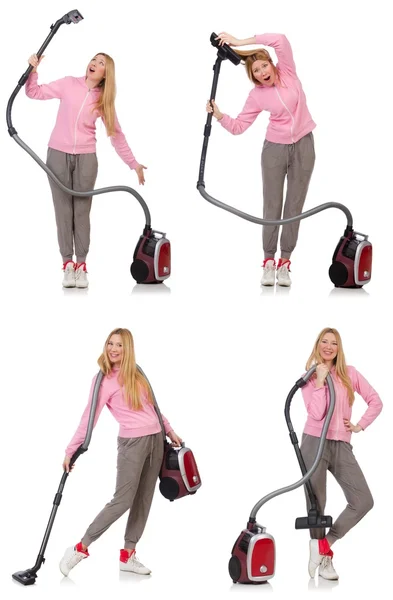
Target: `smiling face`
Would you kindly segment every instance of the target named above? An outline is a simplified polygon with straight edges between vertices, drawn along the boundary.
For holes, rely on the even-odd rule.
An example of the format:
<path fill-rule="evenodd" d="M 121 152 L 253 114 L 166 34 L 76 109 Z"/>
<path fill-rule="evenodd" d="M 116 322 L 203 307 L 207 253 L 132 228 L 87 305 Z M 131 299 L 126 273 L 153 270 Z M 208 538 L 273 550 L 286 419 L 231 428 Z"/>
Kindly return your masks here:
<path fill-rule="evenodd" d="M 333 333 L 326 333 L 321 339 L 319 343 L 318 350 L 320 355 L 322 359 L 325 363 L 331 363 L 337 357 L 338 349 L 338 343 L 336 337 Z"/>
<path fill-rule="evenodd" d="M 98 85 L 105 77 L 106 65 L 106 61 L 105 57 L 101 54 L 97 54 L 89 63 L 86 70 L 86 78 L 88 79 L 96 85 Z"/>
<path fill-rule="evenodd" d="M 270 61 L 266 60 L 256 60 L 252 65 L 252 74 L 256 81 L 265 86 L 271 86 L 275 83 L 276 77 L 275 69 L 273 65 Z"/>
<path fill-rule="evenodd" d="M 107 344 L 107 348 L 106 348 L 108 356 L 112 366 L 116 367 L 120 367 L 123 356 L 123 345 L 121 335 L 117 334 L 113 334 L 110 338 Z"/>

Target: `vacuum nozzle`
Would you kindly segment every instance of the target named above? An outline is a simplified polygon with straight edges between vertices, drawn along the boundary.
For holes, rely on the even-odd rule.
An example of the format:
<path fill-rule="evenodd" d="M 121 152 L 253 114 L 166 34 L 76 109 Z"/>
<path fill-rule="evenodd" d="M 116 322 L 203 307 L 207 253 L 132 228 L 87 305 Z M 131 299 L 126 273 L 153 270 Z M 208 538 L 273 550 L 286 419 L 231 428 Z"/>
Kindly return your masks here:
<path fill-rule="evenodd" d="M 16 572 L 12 575 L 13 579 L 14 579 L 23 585 L 30 585 L 34 584 L 37 576 L 36 572 L 35 572 L 31 569 L 26 569 L 28 570 Z"/>
<path fill-rule="evenodd" d="M 70 24 L 71 22 L 76 24 L 83 20 L 83 16 L 81 14 L 78 10 L 73 10 L 66 14 L 63 18 L 66 23 L 66 24 Z"/>
<path fill-rule="evenodd" d="M 238 65 L 241 61 L 240 56 L 233 51 L 229 45 L 224 43 L 221 47 L 219 44 L 219 40 L 217 40 L 217 34 L 213 32 L 210 37 L 210 41 L 213 46 L 214 47 L 218 48 L 220 58 L 224 60 L 229 59 L 234 65 Z"/>
<path fill-rule="evenodd" d="M 296 519 L 295 524 L 295 529 L 300 529 L 323 528 L 330 528 L 332 525 L 332 517 L 325 515 L 315 514 L 311 515 L 310 512 L 307 517 L 300 517 Z"/>

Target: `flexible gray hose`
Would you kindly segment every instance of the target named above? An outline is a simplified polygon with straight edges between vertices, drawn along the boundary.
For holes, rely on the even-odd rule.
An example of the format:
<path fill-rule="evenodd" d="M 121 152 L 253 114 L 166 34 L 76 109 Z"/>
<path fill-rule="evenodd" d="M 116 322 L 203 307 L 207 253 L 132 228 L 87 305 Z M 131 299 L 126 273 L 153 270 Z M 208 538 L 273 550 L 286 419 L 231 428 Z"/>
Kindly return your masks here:
<path fill-rule="evenodd" d="M 90 410 L 88 423 L 87 426 L 85 439 L 82 445 L 82 449 L 87 450 L 91 439 L 94 424 L 94 420 L 98 401 L 98 397 L 102 380 L 105 374 L 100 370 L 98 374 L 96 379 L 92 397 L 92 402 Z"/>
<path fill-rule="evenodd" d="M 282 225 L 292 223 L 304 219 L 330 208 L 336 208 L 342 210 L 346 216 L 348 226 L 353 227 L 353 220 L 352 215 L 348 208 L 340 203 L 332 202 L 325 203 L 293 217 L 279 220 L 269 220 L 256 217 L 230 206 L 216 199 L 207 193 L 203 185 L 198 185 L 197 188 L 201 195 L 209 202 L 248 221 L 261 225 Z"/>
<path fill-rule="evenodd" d="M 156 412 L 159 420 L 163 435 L 164 441 L 166 440 L 166 436 L 165 429 L 161 413 L 157 403 L 155 395 L 151 385 L 147 377 L 141 368 L 137 365 L 137 368 L 146 380 L 150 388 Z"/>
<path fill-rule="evenodd" d="M 277 496 L 294 490 L 304 484 L 313 474 L 317 467 L 322 455 L 328 429 L 333 413 L 335 406 L 335 392 L 333 382 L 329 373 L 326 378 L 330 399 L 330 401 L 327 413 L 322 430 L 315 459 L 312 465 L 305 475 L 300 480 L 293 484 L 279 489 L 265 496 L 255 505 L 250 514 L 250 519 L 255 519 L 258 511 L 267 502 Z M 306 383 L 316 370 L 316 366 L 313 366 L 302 378 Z"/>
<path fill-rule="evenodd" d="M 133 195 L 140 204 L 144 212 L 146 226 L 151 227 L 151 219 L 150 212 L 146 203 L 137 191 L 130 187 L 126 186 L 112 186 L 84 192 L 76 191 L 65 186 L 61 182 L 46 165 L 23 140 L 22 141 L 16 133 L 12 137 L 38 164 L 56 184 L 61 190 L 73 196 L 84 197 L 88 197 L 105 193 L 119 191 L 124 191 Z"/>

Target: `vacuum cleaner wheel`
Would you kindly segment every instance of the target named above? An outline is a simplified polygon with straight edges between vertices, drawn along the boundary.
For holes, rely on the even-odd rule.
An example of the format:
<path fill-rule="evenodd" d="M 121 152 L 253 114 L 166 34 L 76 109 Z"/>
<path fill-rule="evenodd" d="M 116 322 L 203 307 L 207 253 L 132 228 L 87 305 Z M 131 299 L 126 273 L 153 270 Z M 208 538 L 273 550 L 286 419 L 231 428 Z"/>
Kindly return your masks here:
<path fill-rule="evenodd" d="M 233 582 L 233 583 L 237 583 L 240 577 L 241 573 L 241 564 L 239 558 L 233 555 L 229 561 L 228 567 L 230 576 L 232 578 Z"/>
<path fill-rule="evenodd" d="M 329 269 L 329 276 L 332 282 L 335 286 L 340 287 L 344 285 L 347 281 L 348 277 L 348 270 L 346 266 L 340 262 L 336 261 L 332 263 Z"/>
<path fill-rule="evenodd" d="M 179 491 L 179 486 L 177 482 L 173 479 L 169 477 L 163 477 L 160 482 L 159 487 L 160 491 L 164 497 L 172 501 L 178 497 Z"/>
<path fill-rule="evenodd" d="M 137 283 L 141 283 L 145 281 L 149 274 L 149 269 L 146 263 L 140 259 L 136 259 L 131 265 L 130 269 L 132 277 L 134 278 Z"/>

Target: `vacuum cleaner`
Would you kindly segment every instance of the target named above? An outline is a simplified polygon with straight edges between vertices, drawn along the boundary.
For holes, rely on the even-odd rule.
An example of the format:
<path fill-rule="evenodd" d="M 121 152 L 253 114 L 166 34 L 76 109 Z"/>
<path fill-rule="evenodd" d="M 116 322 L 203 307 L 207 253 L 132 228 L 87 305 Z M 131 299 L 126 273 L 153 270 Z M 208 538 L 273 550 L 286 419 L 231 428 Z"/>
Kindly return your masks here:
<path fill-rule="evenodd" d="M 163 496 L 171 501 L 189 495 L 195 494 L 202 484 L 195 458 L 191 450 L 185 446 L 184 441 L 179 449 L 174 449 L 165 439 L 164 457 L 159 477 L 160 481 L 159 489 Z"/>
<path fill-rule="evenodd" d="M 329 396 L 329 404 L 321 434 L 316 456 L 309 470 L 307 470 L 298 444 L 297 437 L 292 425 L 289 412 L 292 399 L 297 390 L 304 386 L 316 370 L 314 365 L 305 375 L 296 382 L 287 398 L 285 408 L 285 416 L 291 440 L 294 447 L 303 476 L 300 480 L 293 484 L 279 489 L 266 495 L 255 505 L 250 514 L 246 528 L 241 532 L 233 547 L 228 567 L 233 583 L 254 584 L 261 584 L 272 578 L 275 574 L 275 566 L 276 558 L 274 537 L 266 532 L 266 528 L 256 522 L 257 513 L 264 504 L 277 496 L 294 490 L 301 486 L 305 485 L 310 507 L 308 512 L 308 516 L 297 518 L 295 522 L 295 529 L 325 528 L 332 526 L 332 517 L 320 514 L 315 496 L 309 479 L 315 471 L 322 457 L 328 428 L 332 417 L 335 405 L 335 392 L 332 379 L 329 373 L 326 379 Z"/>
<path fill-rule="evenodd" d="M 353 218 L 348 208 L 341 204 L 334 202 L 325 203 L 302 213 L 294 217 L 277 220 L 268 220 L 255 217 L 226 204 L 218 200 L 206 192 L 205 188 L 204 175 L 208 143 L 211 132 L 213 114 L 209 112 L 204 129 L 204 138 L 201 156 L 197 189 L 205 200 L 248 221 L 261 225 L 282 225 L 292 223 L 309 217 L 330 208 L 340 209 L 345 215 L 347 219 L 347 226 L 335 249 L 329 271 L 329 277 L 335 287 L 346 288 L 361 288 L 371 280 L 372 260 L 372 246 L 367 235 L 354 231 L 353 226 Z M 210 101 L 215 100 L 219 75 L 222 61 L 229 60 L 232 64 L 237 65 L 241 62 L 240 56 L 236 54 L 228 44 L 220 46 L 216 33 L 212 33 L 210 37 L 211 44 L 218 49 L 217 56 L 213 69 L 214 73 Z"/>
<path fill-rule="evenodd" d="M 69 475 L 65 470 L 53 501 L 53 506 L 40 549 L 33 567 L 22 571 L 18 571 L 12 574 L 13 579 L 25 586 L 34 584 L 36 580 L 38 571 L 41 567 L 45 560 L 44 554 L 47 546 L 59 505 L 60 505 L 65 484 Z M 169 469 L 165 464 L 164 470 L 167 478 L 178 482 L 179 490 L 174 497 L 180 497 L 183 495 L 195 493 L 201 485 L 199 474 L 191 450 L 182 447 L 179 453 L 179 458 L 182 462 L 184 466 L 180 470 L 185 472 L 185 483 L 186 491 L 184 494 L 182 485 L 177 476 L 172 473 L 176 469 L 171 458 Z M 105 374 L 100 370 L 97 376 L 93 391 L 92 399 L 85 438 L 83 442 L 71 457 L 69 466 L 70 470 L 80 455 L 87 451 L 91 439 L 101 383 Z M 166 436 L 162 418 L 155 396 L 148 379 L 139 366 L 137 364 L 137 368 L 145 378 L 151 390 L 155 407 L 160 423 L 162 430 L 166 453 L 168 456 L 168 450 L 166 446 L 171 447 L 166 440 Z M 170 500 L 174 494 L 174 483 L 170 484 L 171 496 Z M 199 478 L 199 481 L 194 481 L 194 476 Z M 165 450 L 164 455 L 163 466 L 165 459 Z M 168 494 L 162 494 L 167 498 Z"/>
<path fill-rule="evenodd" d="M 162 464 L 159 475 L 160 482 L 159 487 L 161 494 L 172 502 L 187 495 L 193 495 L 201 487 L 202 483 L 197 464 L 193 453 L 191 449 L 185 446 L 183 441 L 180 449 L 173 448 L 166 438 L 165 430 L 163 420 L 153 391 L 150 385 L 156 412 L 160 423 L 164 441 L 164 452 Z M 145 378 L 148 381 L 142 370 L 138 367 Z"/>
<path fill-rule="evenodd" d="M 161 283 L 171 275 L 171 247 L 165 233 L 152 229 L 150 212 L 145 201 L 137 191 L 127 186 L 112 186 L 84 192 L 79 192 L 65 187 L 41 159 L 20 139 L 12 123 L 11 115 L 13 103 L 18 93 L 26 82 L 33 68 L 30 64 L 18 82 L 17 86 L 10 97 L 7 105 L 6 116 L 9 134 L 38 164 L 57 185 L 65 192 L 74 196 L 83 197 L 88 197 L 100 194 L 118 191 L 128 192 L 134 196 L 142 207 L 145 217 L 145 225 L 134 252 L 133 259 L 130 269 L 132 276 L 137 283 L 152 284 Z M 77 24 L 84 18 L 78 10 L 72 10 L 54 23 L 49 34 L 36 54 L 40 57 L 61 25 L 73 23 Z"/>

